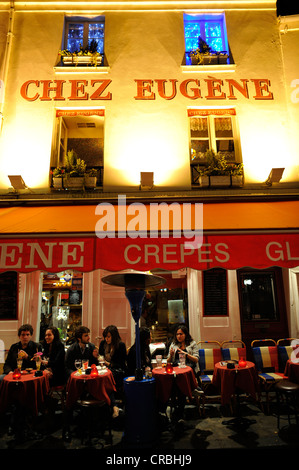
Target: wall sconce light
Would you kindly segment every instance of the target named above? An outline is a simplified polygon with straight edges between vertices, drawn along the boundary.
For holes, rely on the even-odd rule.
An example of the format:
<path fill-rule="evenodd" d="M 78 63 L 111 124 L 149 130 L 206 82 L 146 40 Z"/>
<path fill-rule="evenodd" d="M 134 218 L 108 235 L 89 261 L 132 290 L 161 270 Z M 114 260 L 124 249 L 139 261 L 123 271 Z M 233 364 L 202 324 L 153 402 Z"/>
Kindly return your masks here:
<path fill-rule="evenodd" d="M 273 184 L 271 183 L 280 182 L 281 179 L 285 168 L 272 168 L 268 177 L 265 183 L 266 184 L 270 186 Z"/>
<path fill-rule="evenodd" d="M 12 186 L 14 190 L 14 192 L 18 192 L 18 190 L 23 189 L 27 189 L 31 191 L 32 192 L 27 186 L 24 181 L 21 175 L 8 175 L 8 177 Z"/>
<path fill-rule="evenodd" d="M 149 190 L 153 189 L 154 185 L 154 172 L 141 172 L 140 175 L 140 183 L 141 181 L 140 188 L 142 190 Z"/>

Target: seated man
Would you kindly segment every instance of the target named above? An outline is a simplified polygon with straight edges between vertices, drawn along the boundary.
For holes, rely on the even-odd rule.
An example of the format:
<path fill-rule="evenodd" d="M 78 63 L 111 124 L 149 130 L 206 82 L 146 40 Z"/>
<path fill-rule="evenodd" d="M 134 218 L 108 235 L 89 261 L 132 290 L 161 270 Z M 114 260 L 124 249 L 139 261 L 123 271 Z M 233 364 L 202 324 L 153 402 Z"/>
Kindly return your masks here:
<path fill-rule="evenodd" d="M 0 377 L 0 381 L 8 374 L 13 372 L 17 367 L 17 360 L 22 358 L 22 370 L 28 368 L 35 369 L 36 365 L 35 356 L 37 352 L 41 351 L 41 345 L 31 340 L 33 333 L 33 327 L 29 324 L 23 324 L 18 331 L 19 342 L 12 344 L 9 350 L 3 369 L 4 374 Z M 12 407 L 12 412 L 10 420 L 9 433 L 13 434 L 18 441 L 22 442 L 24 439 L 27 433 L 32 433 L 30 413 L 23 407 L 16 403 Z"/>
<path fill-rule="evenodd" d="M 3 369 L 4 375 L 14 371 L 17 367 L 17 359 L 20 358 L 22 359 L 22 370 L 25 370 L 27 368 L 36 368 L 36 364 L 35 360 L 32 360 L 35 354 L 39 351 L 41 351 L 41 345 L 40 345 L 31 340 L 33 333 L 33 327 L 29 324 L 24 324 L 19 328 L 18 332 L 19 342 L 12 344 L 9 350 Z"/>
<path fill-rule="evenodd" d="M 75 334 L 76 342 L 71 345 L 68 349 L 66 354 L 65 361 L 67 378 L 76 370 L 75 363 L 75 359 L 88 360 L 89 366 L 93 364 L 98 364 L 98 350 L 94 344 L 90 343 L 90 331 L 86 326 L 81 326 L 76 329 Z"/>

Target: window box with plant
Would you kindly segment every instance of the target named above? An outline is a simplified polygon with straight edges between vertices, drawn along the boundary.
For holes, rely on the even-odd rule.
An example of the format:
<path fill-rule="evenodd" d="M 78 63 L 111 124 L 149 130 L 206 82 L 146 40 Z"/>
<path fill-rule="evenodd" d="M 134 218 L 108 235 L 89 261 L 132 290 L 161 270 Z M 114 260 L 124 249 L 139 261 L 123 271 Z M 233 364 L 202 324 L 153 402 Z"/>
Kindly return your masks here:
<path fill-rule="evenodd" d="M 211 47 L 200 37 L 198 39 L 198 46 L 196 49 L 189 51 L 189 56 L 191 60 L 191 65 L 210 65 L 223 64 L 227 64 L 228 55 L 226 51 L 213 51 Z"/>
<path fill-rule="evenodd" d="M 84 160 L 80 159 L 74 151 L 75 150 L 69 150 L 66 156 L 66 176 L 64 184 L 67 189 L 78 190 L 83 189 L 84 185 L 84 177 L 86 170 L 86 164 Z"/>
<path fill-rule="evenodd" d="M 102 65 L 103 58 L 102 54 L 98 50 L 98 41 L 92 40 L 84 49 L 81 44 L 79 50 L 71 51 L 67 49 L 59 51 L 59 56 L 61 56 L 63 64 L 66 65 L 79 66 L 77 65 L 98 66 Z"/>
<path fill-rule="evenodd" d="M 217 154 L 212 150 L 207 150 L 205 153 L 206 166 L 199 166 L 197 170 L 199 174 L 199 182 L 201 187 L 211 186 L 212 187 L 228 187 L 232 184 L 236 186 L 243 186 L 243 163 L 229 163 L 224 153 L 218 152 Z M 233 177 L 237 177 L 238 183 L 233 184 Z"/>
<path fill-rule="evenodd" d="M 94 189 L 96 186 L 97 182 L 97 178 L 98 170 L 93 168 L 91 169 L 86 171 L 84 179 L 84 182 L 85 188 L 90 189 Z"/>
<path fill-rule="evenodd" d="M 52 180 L 53 188 L 56 189 L 60 190 L 63 189 L 63 179 L 65 175 L 65 169 L 60 167 L 58 167 L 51 171 L 52 176 Z"/>

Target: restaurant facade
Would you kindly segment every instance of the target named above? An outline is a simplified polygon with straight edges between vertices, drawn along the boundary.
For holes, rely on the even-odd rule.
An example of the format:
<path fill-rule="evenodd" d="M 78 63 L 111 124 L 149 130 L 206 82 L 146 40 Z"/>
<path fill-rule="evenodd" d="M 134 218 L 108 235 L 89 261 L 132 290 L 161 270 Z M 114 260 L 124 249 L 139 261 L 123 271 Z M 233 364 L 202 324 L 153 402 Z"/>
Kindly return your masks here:
<path fill-rule="evenodd" d="M 128 348 L 134 341 L 134 326 L 124 288 L 103 284 L 100 279 L 111 272 L 138 271 L 159 274 L 167 280 L 164 286 L 147 290 L 143 307 L 142 323 L 150 327 L 155 341 L 167 339 L 177 322 L 186 322 L 195 341 L 243 340 L 247 346 L 255 338 L 299 337 L 299 210 L 298 192 L 299 174 L 297 129 L 299 125 L 299 66 L 295 60 L 299 39 L 299 19 L 297 15 L 277 19 L 275 1 L 122 2 L 114 2 L 21 2 L 2 2 L 0 6 L 0 237 L 0 336 L 6 350 L 15 341 L 18 327 L 24 323 L 32 323 L 38 341 L 49 323 L 58 326 L 65 341 L 71 341 L 75 327 L 82 324 L 90 328 L 92 341 L 97 343 L 106 325 L 116 324 Z"/>

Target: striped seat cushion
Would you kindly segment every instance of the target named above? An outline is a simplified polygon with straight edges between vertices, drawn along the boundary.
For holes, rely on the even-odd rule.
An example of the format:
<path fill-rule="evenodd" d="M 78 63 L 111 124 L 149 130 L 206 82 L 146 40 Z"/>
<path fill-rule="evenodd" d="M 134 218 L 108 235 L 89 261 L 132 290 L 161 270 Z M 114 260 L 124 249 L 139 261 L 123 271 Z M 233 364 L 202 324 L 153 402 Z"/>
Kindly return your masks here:
<path fill-rule="evenodd" d="M 294 350 L 296 348 L 290 345 L 288 346 L 278 346 L 277 348 L 279 357 L 283 366 L 285 366 L 286 362 L 291 358 L 292 353 Z"/>
<path fill-rule="evenodd" d="M 280 380 L 284 378 L 284 375 L 281 373 L 260 373 L 258 374 L 261 379 L 267 382 L 275 382 Z"/>
<path fill-rule="evenodd" d="M 242 358 L 246 359 L 246 348 L 222 348 L 222 354 L 223 360 L 235 360 L 239 361 Z"/>
<path fill-rule="evenodd" d="M 214 370 L 214 365 L 222 360 L 221 349 L 199 349 L 199 365 L 201 373 L 204 371 L 209 370 Z"/>
<path fill-rule="evenodd" d="M 204 384 L 208 384 L 212 383 L 212 381 L 213 375 L 203 374 L 205 375 L 200 375 L 200 381 Z"/>
<path fill-rule="evenodd" d="M 277 347 L 275 346 L 265 346 L 261 347 L 253 347 L 252 349 L 256 366 L 259 372 L 266 368 L 273 368 L 275 372 L 278 372 L 278 358 Z"/>

